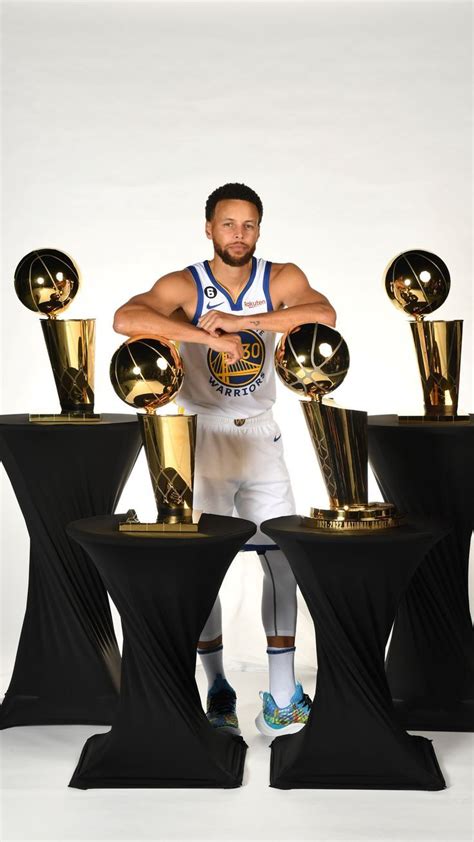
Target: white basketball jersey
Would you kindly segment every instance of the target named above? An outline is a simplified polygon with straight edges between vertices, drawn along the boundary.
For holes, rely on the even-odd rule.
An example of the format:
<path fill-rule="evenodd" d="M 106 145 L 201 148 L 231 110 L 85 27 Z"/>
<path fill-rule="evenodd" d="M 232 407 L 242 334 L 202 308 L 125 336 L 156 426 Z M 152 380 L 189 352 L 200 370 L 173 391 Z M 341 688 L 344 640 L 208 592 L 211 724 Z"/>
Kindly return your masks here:
<path fill-rule="evenodd" d="M 275 400 L 275 377 L 273 357 L 276 334 L 257 329 L 239 331 L 244 352 L 242 359 L 231 365 L 227 362 L 226 354 L 200 344 L 180 343 L 180 352 L 183 359 L 185 376 L 183 385 L 177 397 L 177 403 L 189 413 L 215 414 L 236 419 L 255 416 L 271 408 Z M 214 278 L 208 260 L 188 267 L 195 281 L 198 296 L 197 307 L 192 323 L 196 325 L 201 315 L 215 309 L 225 313 L 250 316 L 273 310 L 269 292 L 271 262 L 253 257 L 250 275 L 247 283 L 235 301 L 229 292 Z"/>

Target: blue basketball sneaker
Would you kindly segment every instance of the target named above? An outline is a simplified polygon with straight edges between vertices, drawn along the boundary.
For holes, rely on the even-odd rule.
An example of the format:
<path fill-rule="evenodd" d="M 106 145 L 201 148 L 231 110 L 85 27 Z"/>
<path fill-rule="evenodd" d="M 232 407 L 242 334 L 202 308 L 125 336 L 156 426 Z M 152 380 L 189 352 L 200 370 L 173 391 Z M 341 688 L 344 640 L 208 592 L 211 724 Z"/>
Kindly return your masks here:
<path fill-rule="evenodd" d="M 223 729 L 227 732 L 238 735 L 241 733 L 239 727 L 238 719 L 236 713 L 236 694 L 234 690 L 222 675 L 218 674 L 211 688 L 209 689 L 207 697 L 207 708 L 206 715 L 212 727 L 218 729 Z"/>
<path fill-rule="evenodd" d="M 279 708 L 271 694 L 267 692 L 261 692 L 260 697 L 263 702 L 263 709 L 256 718 L 255 723 L 260 733 L 265 736 L 276 736 L 294 733 L 302 729 L 308 720 L 312 703 L 310 698 L 303 691 L 302 684 L 298 683 L 287 707 Z"/>

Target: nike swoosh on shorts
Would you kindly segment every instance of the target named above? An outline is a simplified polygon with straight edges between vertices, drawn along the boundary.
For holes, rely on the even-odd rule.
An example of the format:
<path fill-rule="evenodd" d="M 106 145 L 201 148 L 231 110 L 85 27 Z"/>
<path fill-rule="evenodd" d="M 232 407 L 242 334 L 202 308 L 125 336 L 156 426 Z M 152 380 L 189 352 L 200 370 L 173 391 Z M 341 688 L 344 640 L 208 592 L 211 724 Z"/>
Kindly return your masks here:
<path fill-rule="evenodd" d="M 281 434 L 279 435 L 274 437 L 274 442 L 276 442 L 281 438 Z"/>

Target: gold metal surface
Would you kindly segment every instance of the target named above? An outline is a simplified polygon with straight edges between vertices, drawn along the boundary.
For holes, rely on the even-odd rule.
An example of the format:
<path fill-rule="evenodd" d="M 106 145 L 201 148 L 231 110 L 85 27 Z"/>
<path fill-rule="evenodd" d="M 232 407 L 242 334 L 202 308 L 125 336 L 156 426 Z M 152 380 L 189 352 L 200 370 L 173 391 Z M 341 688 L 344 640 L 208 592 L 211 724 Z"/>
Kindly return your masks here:
<path fill-rule="evenodd" d="M 416 319 L 410 325 L 416 352 L 423 392 L 426 421 L 438 423 L 465 423 L 469 416 L 458 415 L 458 402 L 462 338 L 462 320 L 447 321 L 423 321 L 424 316 L 436 310 L 447 298 L 450 288 L 450 275 L 446 264 L 435 254 L 419 250 L 412 250 L 400 254 L 390 263 L 385 272 L 384 279 L 387 295 L 396 307 Z M 413 414 L 399 416 L 400 423 L 423 423 L 424 416 Z"/>
<path fill-rule="evenodd" d="M 426 415 L 435 418 L 446 416 L 456 416 L 458 405 L 463 323 L 461 319 L 451 321 L 423 321 L 409 322 L 414 342 L 422 385 L 425 410 Z"/>
<path fill-rule="evenodd" d="M 138 336 L 130 339 L 117 349 L 111 361 L 110 374 L 112 384 L 118 396 L 129 405 L 145 410 L 145 415 L 137 414 L 141 431 L 158 514 L 156 523 L 140 523 L 133 509 L 125 522 L 119 525 L 119 530 L 130 534 L 197 532 L 198 526 L 193 520 L 193 483 L 197 416 L 180 414 L 172 415 L 154 415 L 155 409 L 164 406 L 174 399 L 182 384 L 184 375 L 183 363 L 176 347 L 172 342 L 162 337 L 152 336 Z"/>
<path fill-rule="evenodd" d="M 290 331 L 280 340 L 275 355 L 275 363 L 278 374 L 285 385 L 298 394 L 307 396 L 311 400 L 302 400 L 301 405 L 327 490 L 331 509 L 312 508 L 310 517 L 303 518 L 303 523 L 316 529 L 361 530 L 369 531 L 397 526 L 398 522 L 394 506 L 389 503 L 368 503 L 367 462 L 368 456 L 367 413 L 338 407 L 330 400 L 322 400 L 322 396 L 336 388 L 345 377 L 349 364 L 349 353 L 346 343 L 338 332 L 326 325 L 310 324 Z"/>
<path fill-rule="evenodd" d="M 95 343 L 95 319 L 56 321 L 57 315 L 68 307 L 78 292 L 81 281 L 78 267 L 69 255 L 56 249 L 42 248 L 32 251 L 23 257 L 15 270 L 14 281 L 16 293 L 21 302 L 30 310 L 48 316 L 41 324 L 52 368 L 61 407 L 61 414 L 32 414 L 28 417 L 31 422 L 44 424 L 91 423 L 100 419 L 100 415 L 94 414 L 94 365 Z"/>
<path fill-rule="evenodd" d="M 192 523 L 194 465 L 197 415 L 138 415 L 147 460 L 158 512 L 158 522 L 173 524 Z"/>
<path fill-rule="evenodd" d="M 367 504 L 367 477 L 368 444 L 367 439 L 367 412 L 346 409 L 320 401 L 301 401 L 302 408 L 327 489 L 331 508 Z"/>
<path fill-rule="evenodd" d="M 183 363 L 175 345 L 170 341 L 162 337 L 152 336 L 140 336 L 132 338 L 120 346 L 112 357 L 110 368 L 110 376 L 113 387 L 119 398 L 136 409 L 145 409 L 149 414 L 173 400 L 182 385 L 184 374 Z"/>
<path fill-rule="evenodd" d="M 174 523 L 154 522 L 144 523 L 140 522 L 134 523 L 120 522 L 118 531 L 136 534 L 149 533 L 158 534 L 167 533 L 165 534 L 188 533 L 195 533 L 199 532 L 199 523 Z"/>
<path fill-rule="evenodd" d="M 436 255 L 430 252 L 418 249 L 403 252 L 393 259 L 385 270 L 384 277 L 385 289 L 390 300 L 395 307 L 409 315 L 419 319 L 439 308 L 447 298 L 450 288 L 450 275 L 446 264 Z"/>
<path fill-rule="evenodd" d="M 86 414 L 94 412 L 94 370 L 95 348 L 95 320 L 58 320 L 46 319 L 40 321 L 48 352 L 65 423 L 77 412 L 78 420 Z"/>
<path fill-rule="evenodd" d="M 346 376 L 349 366 L 349 351 L 346 343 L 339 332 L 325 324 L 312 323 L 301 325 L 285 334 L 280 340 L 275 350 L 275 365 L 277 373 L 284 384 L 301 397 L 305 396 L 314 399 L 320 398 L 340 385 Z"/>
<path fill-rule="evenodd" d="M 367 413 L 356 410 L 350 410 L 321 401 L 300 401 L 312 442 L 317 456 L 330 501 L 331 509 L 311 508 L 310 517 L 303 520 L 305 525 L 320 529 L 357 530 L 370 530 L 395 527 L 398 523 L 395 507 L 389 503 L 368 503 L 367 462 L 368 458 Z"/>
<path fill-rule="evenodd" d="M 29 422 L 40 424 L 89 424 L 101 421 L 101 415 L 93 413 L 76 413 L 46 414 L 29 414 Z"/>
<path fill-rule="evenodd" d="M 303 525 L 316 529 L 327 529 L 343 531 L 370 531 L 396 527 L 400 524 L 400 519 L 394 506 L 389 503 L 370 503 L 360 506 L 347 506 L 328 509 L 311 508 L 309 517 L 303 517 Z"/>
<path fill-rule="evenodd" d="M 70 256 L 63 252 L 55 249 L 41 248 L 28 253 L 21 259 L 15 271 L 14 280 L 16 294 L 25 307 L 31 310 L 53 318 L 68 307 L 77 293 L 80 285 L 80 274 L 77 266 Z"/>
<path fill-rule="evenodd" d="M 128 533 L 158 535 L 165 533 L 170 533 L 178 535 L 181 533 L 198 533 L 202 512 L 194 510 L 192 514 L 192 522 L 176 523 L 157 522 L 149 523 L 139 521 L 136 511 L 131 508 L 127 513 L 125 521 L 119 523 L 119 531 Z"/>

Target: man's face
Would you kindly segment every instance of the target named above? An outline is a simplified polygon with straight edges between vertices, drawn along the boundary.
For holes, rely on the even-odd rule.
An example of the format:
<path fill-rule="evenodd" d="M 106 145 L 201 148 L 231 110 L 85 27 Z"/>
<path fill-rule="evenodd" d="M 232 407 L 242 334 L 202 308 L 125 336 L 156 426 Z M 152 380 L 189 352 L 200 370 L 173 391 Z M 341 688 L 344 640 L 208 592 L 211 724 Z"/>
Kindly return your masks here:
<path fill-rule="evenodd" d="M 249 262 L 255 251 L 256 243 L 260 234 L 257 207 L 251 203 L 243 200 L 232 199 L 219 201 L 216 206 L 212 220 L 206 223 L 206 234 L 208 238 L 212 239 L 215 251 L 225 263 L 231 266 L 242 266 Z"/>

